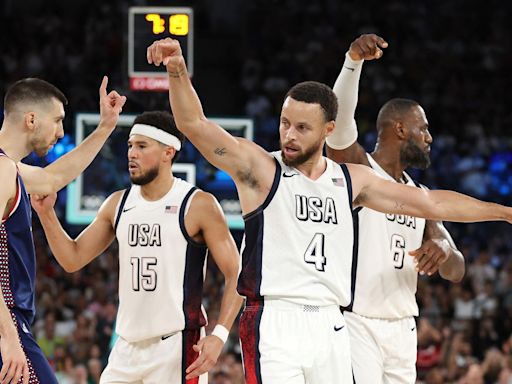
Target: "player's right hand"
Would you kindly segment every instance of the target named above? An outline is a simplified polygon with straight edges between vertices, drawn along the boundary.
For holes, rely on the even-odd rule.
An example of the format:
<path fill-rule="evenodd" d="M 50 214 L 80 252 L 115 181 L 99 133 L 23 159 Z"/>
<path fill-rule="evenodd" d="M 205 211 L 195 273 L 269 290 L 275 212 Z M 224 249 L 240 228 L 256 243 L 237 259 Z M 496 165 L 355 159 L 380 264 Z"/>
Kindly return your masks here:
<path fill-rule="evenodd" d="M 0 353 L 2 358 L 3 364 L 0 374 L 0 384 L 18 384 L 21 378 L 23 378 L 22 384 L 29 384 L 30 375 L 26 356 L 20 344 L 17 333 L 15 333 L 11 336 L 2 336 L 0 339 Z"/>
<path fill-rule="evenodd" d="M 170 38 L 166 38 L 153 42 L 147 49 L 147 59 L 148 63 L 157 66 L 161 64 L 165 65 L 168 73 L 175 73 L 181 71 L 186 68 L 184 59 L 182 55 L 182 51 L 179 43 L 177 40 Z"/>
<path fill-rule="evenodd" d="M 388 43 L 384 39 L 379 36 L 375 34 L 363 34 L 353 41 L 350 46 L 349 52 L 348 52 L 352 60 L 358 61 L 359 60 L 369 60 L 378 59 L 382 57 L 383 53 L 382 49 L 388 47 Z"/>
<path fill-rule="evenodd" d="M 127 99 L 126 96 L 121 96 L 117 91 L 113 90 L 107 94 L 108 77 L 104 76 L 101 84 L 99 90 L 100 121 L 100 124 L 104 124 L 110 129 L 114 129 L 118 121 L 120 113 L 122 112 L 122 108 L 126 102 Z"/>
<path fill-rule="evenodd" d="M 52 210 L 55 204 L 57 197 L 57 193 L 53 193 L 45 196 L 43 195 L 39 195 L 35 194 L 30 196 L 32 206 L 38 215 L 48 212 Z"/>

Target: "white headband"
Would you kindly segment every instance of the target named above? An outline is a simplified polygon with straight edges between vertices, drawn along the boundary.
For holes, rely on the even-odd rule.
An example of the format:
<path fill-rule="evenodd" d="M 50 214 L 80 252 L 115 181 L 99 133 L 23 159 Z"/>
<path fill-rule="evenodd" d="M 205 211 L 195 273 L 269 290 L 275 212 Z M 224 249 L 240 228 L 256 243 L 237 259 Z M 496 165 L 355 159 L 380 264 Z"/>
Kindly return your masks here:
<path fill-rule="evenodd" d="M 130 136 L 135 134 L 139 135 L 143 135 L 153 139 L 163 144 L 168 145 L 174 147 L 178 152 L 181 148 L 181 142 L 177 137 L 158 128 L 150 125 L 142 124 L 134 124 L 130 132 Z"/>

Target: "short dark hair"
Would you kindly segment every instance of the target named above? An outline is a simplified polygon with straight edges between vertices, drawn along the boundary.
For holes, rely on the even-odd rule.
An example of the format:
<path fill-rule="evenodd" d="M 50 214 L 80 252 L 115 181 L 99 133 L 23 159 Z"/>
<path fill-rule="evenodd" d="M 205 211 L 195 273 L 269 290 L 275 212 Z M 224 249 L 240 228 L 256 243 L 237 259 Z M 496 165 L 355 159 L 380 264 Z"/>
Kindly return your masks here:
<path fill-rule="evenodd" d="M 338 108 L 338 104 L 336 96 L 330 87 L 322 83 L 314 81 L 307 81 L 296 84 L 288 92 L 285 98 L 290 97 L 297 101 L 315 104 L 319 104 L 323 110 L 326 121 L 332 121 L 336 120 Z"/>
<path fill-rule="evenodd" d="M 16 82 L 9 87 L 4 98 L 4 109 L 6 114 L 12 111 L 18 103 L 33 102 L 48 101 L 52 98 L 55 98 L 60 101 L 63 105 L 67 105 L 68 101 L 64 94 L 55 86 L 44 80 L 36 78 L 26 78 Z"/>
<path fill-rule="evenodd" d="M 381 130 L 380 129 L 384 128 L 384 125 L 394 122 L 401 121 L 414 108 L 420 106 L 418 102 L 410 99 L 400 98 L 393 98 L 384 104 L 379 111 L 377 119 L 377 129 Z"/>
<path fill-rule="evenodd" d="M 170 112 L 164 111 L 147 111 L 137 116 L 132 124 L 144 124 L 152 126 L 162 130 L 172 135 L 177 137 L 183 146 L 185 139 L 185 137 L 183 133 L 177 129 L 174 118 Z M 176 151 L 175 161 L 177 157 L 179 152 L 179 151 Z"/>

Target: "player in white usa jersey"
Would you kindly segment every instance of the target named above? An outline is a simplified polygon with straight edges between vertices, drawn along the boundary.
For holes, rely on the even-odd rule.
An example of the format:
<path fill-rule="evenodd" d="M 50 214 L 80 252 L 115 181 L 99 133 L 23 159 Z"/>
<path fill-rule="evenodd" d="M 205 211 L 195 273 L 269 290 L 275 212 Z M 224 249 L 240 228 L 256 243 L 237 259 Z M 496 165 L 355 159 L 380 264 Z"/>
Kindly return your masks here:
<path fill-rule="evenodd" d="M 484 202 L 450 191 L 428 191 L 383 179 L 368 167 L 356 164 L 336 165 L 321 155 L 325 140 L 334 130 L 337 111 L 337 98 L 328 86 L 315 82 L 300 83 L 289 89 L 282 107 L 279 130 L 281 145 L 280 161 L 254 143 L 232 136 L 205 117 L 198 97 L 191 83 L 178 40 L 168 38 L 154 42 L 147 50 L 147 61 L 158 66 L 164 63 L 168 73 L 170 102 L 177 126 L 212 164 L 228 172 L 236 184 L 246 225 L 245 248 L 242 255 L 242 268 L 238 285 L 239 292 L 247 296 L 247 304 L 241 319 L 240 328 L 246 383 L 283 383 L 300 384 L 349 383 L 353 381 L 349 353 L 350 349 L 343 317 L 336 306 L 352 303 L 351 288 L 354 281 L 346 278 L 353 266 L 353 230 L 351 216 L 347 217 L 347 209 L 362 206 L 388 213 L 439 220 L 444 219 L 464 222 L 494 220 L 512 220 L 512 208 Z M 285 264 L 277 260 L 268 261 L 268 257 L 290 261 Z M 344 232 L 340 238 L 328 235 Z M 325 300 L 318 292 L 328 292 Z M 303 280 L 303 286 L 296 285 L 298 280 Z M 270 266 L 280 270 L 271 272 Z M 329 270 L 331 263 L 336 271 Z"/>
<path fill-rule="evenodd" d="M 456 282 L 460 281 L 464 274 L 464 259 L 453 243 L 451 238 L 441 223 L 414 217 L 387 215 L 364 207 L 356 213 L 358 220 L 358 256 L 354 301 L 345 313 L 351 342 L 352 360 L 355 382 L 360 383 L 413 383 L 416 379 L 417 334 L 414 316 L 418 316 L 418 308 L 415 297 L 418 271 L 430 275 L 438 269 L 443 278 Z M 334 87 L 340 109 L 336 122 L 336 131 L 327 139 L 327 152 L 329 157 L 339 162 L 358 163 L 371 167 L 385 179 L 414 186 L 414 182 L 404 171 L 409 167 L 424 169 L 430 164 L 429 154 L 432 141 L 423 109 L 414 101 L 405 99 L 392 99 L 381 108 L 377 120 L 378 140 L 374 151 L 370 156 L 357 141 L 357 128 L 354 116 L 357 100 L 358 84 L 363 61 L 382 57 L 381 48 L 387 47 L 386 42 L 376 35 L 362 35 L 351 44 L 343 67 Z"/>
<path fill-rule="evenodd" d="M 133 184 L 129 189 L 112 193 L 102 205 L 95 220 L 74 241 L 66 235 L 53 209 L 56 195 L 33 199 L 33 205 L 39 216 L 52 251 L 61 265 L 70 272 L 80 269 L 102 253 L 117 236 L 119 243 L 119 309 L 115 328 L 119 337 L 110 355 L 108 364 L 100 379 L 100 383 L 168 383 L 207 384 L 207 370 L 213 367 L 227 338 L 231 326 L 241 307 L 242 299 L 235 291 L 239 265 L 239 256 L 219 205 L 214 197 L 173 176 L 171 166 L 183 142 L 183 135 L 177 130 L 172 117 L 168 112 L 145 112 L 135 119 L 128 142 L 128 158 L 130 178 Z M 202 338 L 207 319 L 201 304 L 207 248 L 211 253 L 214 260 L 226 279 L 218 322 L 211 335 Z"/>

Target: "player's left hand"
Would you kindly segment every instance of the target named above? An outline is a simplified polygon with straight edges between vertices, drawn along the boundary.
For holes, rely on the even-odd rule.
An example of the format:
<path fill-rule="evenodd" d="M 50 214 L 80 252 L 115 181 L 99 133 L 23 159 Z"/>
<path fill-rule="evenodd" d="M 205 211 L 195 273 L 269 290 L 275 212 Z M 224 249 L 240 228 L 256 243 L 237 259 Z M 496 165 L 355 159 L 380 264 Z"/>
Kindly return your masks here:
<path fill-rule="evenodd" d="M 99 89 L 100 119 L 100 123 L 106 125 L 109 129 L 114 129 L 118 121 L 119 116 L 126 101 L 126 96 L 122 96 L 115 90 L 111 91 L 107 94 L 108 77 L 104 76 L 101 84 Z"/>
<path fill-rule="evenodd" d="M 218 336 L 210 335 L 201 339 L 197 344 L 193 346 L 193 349 L 201 355 L 186 369 L 186 379 L 188 380 L 197 377 L 213 368 L 216 363 L 224 345 L 223 341 Z"/>
<path fill-rule="evenodd" d="M 449 257 L 451 248 L 449 242 L 445 239 L 430 239 L 422 243 L 421 247 L 415 250 L 409 252 L 409 255 L 415 257 L 416 269 L 421 275 L 427 274 L 429 276 L 437 272 L 439 268 Z"/>

